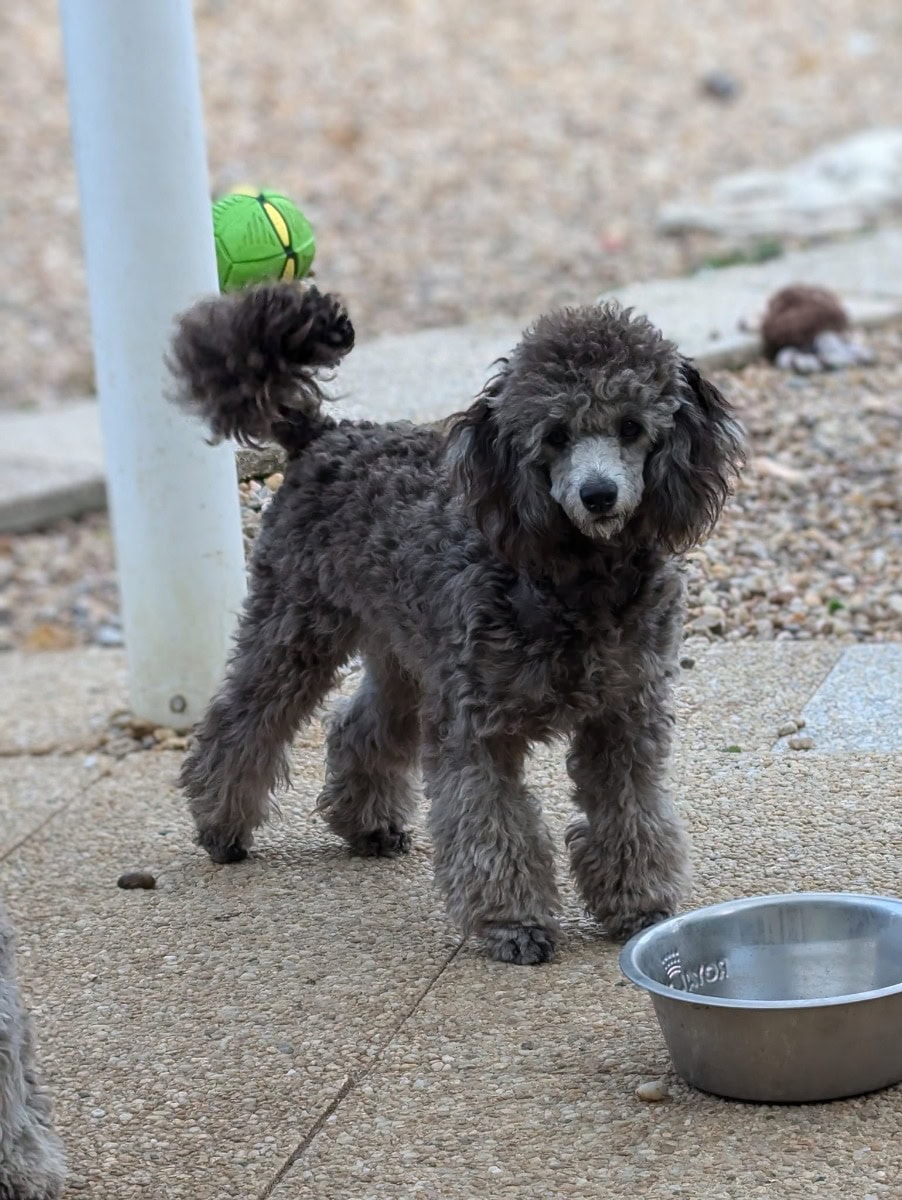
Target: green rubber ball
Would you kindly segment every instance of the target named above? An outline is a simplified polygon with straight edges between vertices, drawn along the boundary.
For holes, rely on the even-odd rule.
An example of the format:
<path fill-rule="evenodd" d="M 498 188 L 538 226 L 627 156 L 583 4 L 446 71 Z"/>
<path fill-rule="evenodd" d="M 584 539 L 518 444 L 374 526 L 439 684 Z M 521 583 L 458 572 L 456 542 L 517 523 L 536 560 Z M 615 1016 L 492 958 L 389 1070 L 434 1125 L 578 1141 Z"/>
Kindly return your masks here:
<path fill-rule="evenodd" d="M 253 192 L 248 189 L 230 193 L 213 203 L 213 227 L 220 287 L 222 291 L 232 291 L 250 284 L 271 280 L 301 279 L 310 270 L 315 254 L 315 240 L 312 228 L 302 213 L 286 196 L 274 191 Z"/>

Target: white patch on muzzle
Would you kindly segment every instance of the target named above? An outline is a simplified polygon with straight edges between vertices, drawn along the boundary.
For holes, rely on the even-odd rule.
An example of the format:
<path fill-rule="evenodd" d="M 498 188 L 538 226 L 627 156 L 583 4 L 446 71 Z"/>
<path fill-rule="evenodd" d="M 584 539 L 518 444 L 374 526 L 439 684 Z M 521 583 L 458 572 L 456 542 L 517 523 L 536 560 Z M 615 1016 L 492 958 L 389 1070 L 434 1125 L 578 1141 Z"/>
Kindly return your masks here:
<path fill-rule="evenodd" d="M 644 452 L 637 447 L 623 446 L 615 437 L 586 437 L 575 443 L 551 465 L 551 495 L 578 529 L 589 537 L 608 539 L 621 530 L 640 502 L 644 484 L 643 478 Z M 592 511 L 584 501 L 582 493 L 599 485 L 611 485 L 617 489 L 616 501 L 603 512 Z"/>

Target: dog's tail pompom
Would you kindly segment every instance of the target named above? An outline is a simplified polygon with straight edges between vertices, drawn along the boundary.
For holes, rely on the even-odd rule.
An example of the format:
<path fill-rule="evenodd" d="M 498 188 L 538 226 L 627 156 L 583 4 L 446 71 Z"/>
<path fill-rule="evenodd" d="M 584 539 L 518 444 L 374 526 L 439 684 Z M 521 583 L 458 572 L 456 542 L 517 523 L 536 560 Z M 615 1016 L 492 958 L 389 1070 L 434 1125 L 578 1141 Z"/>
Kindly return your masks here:
<path fill-rule="evenodd" d="M 319 411 L 323 395 L 317 377 L 318 372 L 335 366 L 354 346 L 354 328 L 339 300 L 312 287 L 288 282 L 265 284 L 201 301 L 180 317 L 167 364 L 176 381 L 175 402 L 207 423 L 216 442 L 229 437 L 246 447 L 273 440 L 291 448 L 332 422 Z"/>

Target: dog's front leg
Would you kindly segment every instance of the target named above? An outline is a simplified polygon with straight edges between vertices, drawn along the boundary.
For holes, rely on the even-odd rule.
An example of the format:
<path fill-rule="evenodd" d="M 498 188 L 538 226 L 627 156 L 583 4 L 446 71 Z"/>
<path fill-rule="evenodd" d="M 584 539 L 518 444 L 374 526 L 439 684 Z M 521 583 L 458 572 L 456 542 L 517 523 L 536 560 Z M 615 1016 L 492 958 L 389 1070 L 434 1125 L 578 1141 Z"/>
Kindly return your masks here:
<path fill-rule="evenodd" d="M 462 720 L 451 731 L 446 727 L 427 740 L 423 759 L 425 790 L 431 803 L 430 826 L 433 839 L 436 881 L 445 897 L 449 914 L 465 933 L 485 938 L 491 957 L 524 966 L 549 960 L 554 953 L 560 904 L 556 882 L 553 849 L 536 800 L 524 787 L 523 768 L 526 745 L 517 739 L 482 738 Z"/>
<path fill-rule="evenodd" d="M 590 914 L 615 938 L 623 941 L 642 928 L 674 914 L 688 884 L 688 842 L 666 787 L 671 721 L 666 705 L 635 705 L 631 710 L 607 713 L 587 721 L 576 731 L 567 761 L 568 771 L 575 784 L 573 799 L 581 814 L 573 817 L 566 834 L 574 878 Z"/>

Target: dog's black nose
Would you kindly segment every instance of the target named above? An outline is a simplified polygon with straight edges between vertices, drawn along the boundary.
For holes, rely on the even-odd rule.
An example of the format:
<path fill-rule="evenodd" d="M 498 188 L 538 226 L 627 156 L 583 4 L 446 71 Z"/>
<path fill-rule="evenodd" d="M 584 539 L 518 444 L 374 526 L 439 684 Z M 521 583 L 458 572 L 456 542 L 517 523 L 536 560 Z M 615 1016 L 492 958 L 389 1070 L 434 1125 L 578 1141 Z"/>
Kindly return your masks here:
<path fill-rule="evenodd" d="M 599 477 L 591 480 L 580 488 L 580 498 L 587 511 L 597 514 L 607 513 L 614 505 L 617 499 L 618 491 L 617 485 L 611 480 Z"/>

